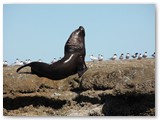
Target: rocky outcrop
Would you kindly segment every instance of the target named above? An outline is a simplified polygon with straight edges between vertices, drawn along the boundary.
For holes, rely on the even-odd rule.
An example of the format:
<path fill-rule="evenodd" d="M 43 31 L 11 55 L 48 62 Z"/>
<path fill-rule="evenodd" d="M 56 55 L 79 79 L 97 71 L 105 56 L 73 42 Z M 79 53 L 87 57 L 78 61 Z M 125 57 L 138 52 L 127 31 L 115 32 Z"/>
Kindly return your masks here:
<path fill-rule="evenodd" d="M 154 116 L 155 114 L 155 59 L 145 59 L 141 60 L 125 60 L 107 61 L 87 62 L 87 65 L 89 68 L 85 74 L 80 78 L 78 78 L 78 75 L 73 75 L 65 79 L 59 80 L 49 80 L 51 79 L 37 77 L 36 75 L 24 74 L 17 74 L 16 72 L 17 66 L 11 67 L 13 66 L 4 67 L 3 70 L 3 112 L 5 116 L 13 116 L 17 115 L 24 116 L 44 116 L 48 115 L 53 116 Z M 22 71 L 30 71 L 29 67 L 22 70 Z"/>

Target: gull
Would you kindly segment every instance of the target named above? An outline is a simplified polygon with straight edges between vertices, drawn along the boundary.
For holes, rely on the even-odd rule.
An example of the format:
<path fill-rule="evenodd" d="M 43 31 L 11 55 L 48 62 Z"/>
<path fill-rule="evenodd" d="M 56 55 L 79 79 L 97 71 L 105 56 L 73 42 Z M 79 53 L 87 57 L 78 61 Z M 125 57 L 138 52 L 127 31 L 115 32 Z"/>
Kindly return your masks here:
<path fill-rule="evenodd" d="M 141 60 L 143 57 L 141 53 L 140 53 L 138 57 L 138 60 Z"/>
<path fill-rule="evenodd" d="M 152 55 L 152 57 L 156 58 L 155 57 L 155 51 Z"/>
<path fill-rule="evenodd" d="M 130 54 L 128 52 L 126 55 L 126 59 L 129 59 L 130 58 Z"/>
<path fill-rule="evenodd" d="M 143 56 L 143 58 L 147 58 L 147 52 L 145 52 Z"/>
<path fill-rule="evenodd" d="M 98 60 L 101 61 L 103 60 L 103 55 L 100 55 L 99 53 Z"/>
<path fill-rule="evenodd" d="M 132 55 L 132 58 L 136 58 L 138 54 L 139 53 L 134 53 L 136 54 Z"/>
<path fill-rule="evenodd" d="M 91 61 L 93 61 L 93 62 L 97 60 L 98 60 L 98 58 L 93 56 L 92 54 L 90 57 Z"/>
<path fill-rule="evenodd" d="M 3 62 L 3 66 L 8 66 L 8 62 L 6 60 L 4 61 Z"/>
<path fill-rule="evenodd" d="M 122 53 L 119 58 L 121 60 L 125 59 L 124 58 L 124 54 Z"/>
<path fill-rule="evenodd" d="M 109 59 L 114 60 L 117 58 L 117 54 L 114 54 L 112 58 Z"/>

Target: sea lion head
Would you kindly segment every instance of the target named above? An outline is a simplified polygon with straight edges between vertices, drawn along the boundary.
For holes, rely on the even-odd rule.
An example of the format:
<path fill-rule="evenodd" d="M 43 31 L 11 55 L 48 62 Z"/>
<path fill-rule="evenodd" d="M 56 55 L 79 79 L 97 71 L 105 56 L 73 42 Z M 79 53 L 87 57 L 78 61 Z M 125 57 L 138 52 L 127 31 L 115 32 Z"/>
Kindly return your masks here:
<path fill-rule="evenodd" d="M 81 25 L 79 28 L 72 32 L 67 41 L 65 45 L 65 55 L 67 53 L 71 53 L 75 52 L 84 53 L 85 55 L 85 40 L 84 42 L 85 38 L 85 30 Z"/>

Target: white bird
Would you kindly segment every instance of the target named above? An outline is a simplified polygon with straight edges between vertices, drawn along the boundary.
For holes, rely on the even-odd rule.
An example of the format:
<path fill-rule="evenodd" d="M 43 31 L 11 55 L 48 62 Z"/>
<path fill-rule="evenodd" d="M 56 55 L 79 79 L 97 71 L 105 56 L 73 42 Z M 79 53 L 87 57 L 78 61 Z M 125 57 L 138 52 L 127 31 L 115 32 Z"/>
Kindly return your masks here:
<path fill-rule="evenodd" d="M 121 60 L 125 59 L 124 58 L 124 54 L 122 53 L 119 58 Z"/>
<path fill-rule="evenodd" d="M 16 59 L 15 64 L 16 65 L 18 65 L 20 63 L 19 59 Z"/>
<path fill-rule="evenodd" d="M 98 60 L 98 58 L 93 56 L 92 54 L 90 57 L 91 61 L 93 61 L 93 62 Z"/>
<path fill-rule="evenodd" d="M 117 54 L 114 54 L 112 58 L 109 59 L 114 60 L 117 58 Z"/>
<path fill-rule="evenodd" d="M 20 61 L 18 65 L 24 65 L 23 61 Z"/>
<path fill-rule="evenodd" d="M 20 59 L 16 59 L 16 61 L 11 65 L 15 66 L 24 65 L 24 62 L 19 60 Z"/>
<path fill-rule="evenodd" d="M 59 61 L 60 60 L 63 58 L 59 57 Z"/>
<path fill-rule="evenodd" d="M 98 55 L 98 60 L 101 61 L 103 60 L 103 55 L 98 54 L 100 55 Z"/>
<path fill-rule="evenodd" d="M 132 55 L 132 58 L 137 58 L 138 53 L 134 53 L 136 54 Z"/>
<path fill-rule="evenodd" d="M 32 62 L 29 58 L 28 60 L 28 64 Z"/>
<path fill-rule="evenodd" d="M 152 57 L 156 58 L 155 57 L 155 51 L 152 55 Z"/>
<path fill-rule="evenodd" d="M 24 62 L 24 64 L 28 64 L 28 60 L 26 59 Z"/>
<path fill-rule="evenodd" d="M 143 56 L 143 58 L 147 58 L 147 52 L 145 52 Z"/>
<path fill-rule="evenodd" d="M 31 60 L 30 59 L 26 59 L 23 63 L 23 64 L 27 64 L 31 63 Z"/>
<path fill-rule="evenodd" d="M 51 63 L 55 63 L 57 61 L 56 58 L 54 58 Z"/>
<path fill-rule="evenodd" d="M 3 66 L 8 66 L 8 62 L 6 60 L 4 61 L 3 62 Z"/>
<path fill-rule="evenodd" d="M 138 57 L 138 60 L 141 60 L 143 57 L 141 53 L 140 53 Z"/>
<path fill-rule="evenodd" d="M 40 60 L 39 58 L 38 62 L 42 62 L 41 58 Z"/>
<path fill-rule="evenodd" d="M 20 60 L 19 59 L 15 59 L 17 60 L 12 64 L 13 66 L 18 65 L 20 64 Z"/>
<path fill-rule="evenodd" d="M 126 55 L 126 59 L 129 59 L 130 58 L 130 54 L 128 52 Z"/>

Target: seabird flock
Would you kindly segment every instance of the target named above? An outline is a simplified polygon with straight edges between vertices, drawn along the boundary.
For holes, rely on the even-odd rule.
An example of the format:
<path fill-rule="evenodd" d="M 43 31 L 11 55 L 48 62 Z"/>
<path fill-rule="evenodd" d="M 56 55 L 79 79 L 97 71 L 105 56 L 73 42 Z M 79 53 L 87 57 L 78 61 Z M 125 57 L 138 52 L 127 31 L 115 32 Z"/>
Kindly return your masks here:
<path fill-rule="evenodd" d="M 128 52 L 126 55 L 125 57 L 123 53 L 119 56 L 119 60 L 125 60 L 126 59 L 127 60 L 131 58 L 134 59 L 140 60 L 148 57 L 147 53 L 146 51 L 143 55 L 142 55 L 140 52 L 138 56 L 138 53 L 136 53 L 132 55 L 131 56 Z M 103 55 L 101 55 L 99 54 L 98 57 L 96 57 L 92 55 L 90 56 L 90 60 L 94 62 L 95 61 L 102 61 L 103 59 Z M 117 58 L 117 54 L 115 54 L 110 58 L 108 59 L 110 60 L 116 60 Z M 154 58 L 155 58 L 155 51 L 151 56 Z M 100 57 L 99 56 L 102 56 L 101 59 L 99 59 Z"/>
<path fill-rule="evenodd" d="M 29 59 L 24 60 L 26 61 L 22 61 L 17 58 L 14 63 L 10 64 L 5 60 L 3 62 L 3 66 L 20 66 L 31 63 L 32 61 Z M 51 62 L 52 63 L 56 62 L 57 61 L 55 57 Z M 38 59 L 37 62 L 43 62 L 42 59 Z M 60 56 L 59 60 L 61 58 Z"/>
<path fill-rule="evenodd" d="M 127 60 L 131 58 L 134 59 L 140 60 L 148 57 L 147 52 L 146 51 L 143 55 L 142 55 L 140 52 L 138 56 L 138 53 L 136 53 L 130 56 L 131 55 L 129 53 L 127 53 L 125 57 L 123 53 L 119 56 L 119 60 L 125 60 L 126 59 Z M 15 59 L 17 60 L 13 63 L 9 65 L 14 66 L 19 66 L 27 64 L 33 62 L 29 59 L 24 60 L 26 61 L 20 61 L 19 59 Z M 94 62 L 95 61 L 103 61 L 104 59 L 103 55 L 99 54 L 98 53 L 98 57 L 96 57 L 92 55 L 90 56 L 90 60 Z M 117 60 L 117 54 L 115 54 L 110 58 L 108 59 L 110 60 Z M 8 62 L 5 60 L 3 62 L 3 66 L 9 66 Z M 56 62 L 57 61 L 58 61 L 55 57 L 51 62 L 52 63 Z M 156 56 L 155 55 L 155 51 L 151 56 L 151 57 L 155 58 Z M 40 59 L 36 61 L 41 62 L 42 62 L 42 59 Z M 61 59 L 61 57 L 59 57 L 59 61 Z"/>

